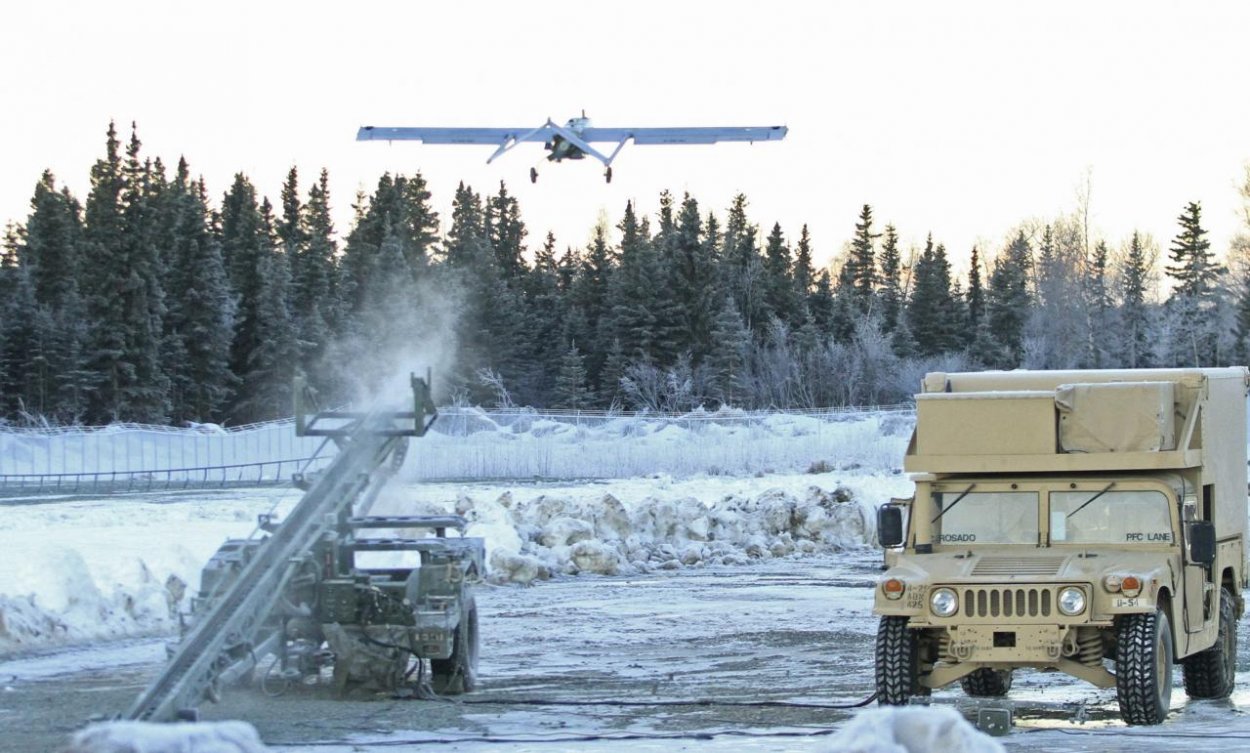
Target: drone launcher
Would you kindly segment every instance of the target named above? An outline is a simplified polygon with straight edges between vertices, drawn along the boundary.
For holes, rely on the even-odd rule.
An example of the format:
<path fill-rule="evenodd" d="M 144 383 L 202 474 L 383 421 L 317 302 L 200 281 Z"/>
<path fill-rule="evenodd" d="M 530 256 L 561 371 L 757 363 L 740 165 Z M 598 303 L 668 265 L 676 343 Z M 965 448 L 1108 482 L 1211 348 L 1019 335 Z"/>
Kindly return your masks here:
<path fill-rule="evenodd" d="M 427 658 L 434 692 L 455 693 L 471 690 L 476 680 L 477 616 L 471 588 L 484 572 L 484 540 L 464 536 L 467 523 L 461 516 L 371 516 L 367 513 L 378 493 L 402 464 L 409 437 L 423 437 L 436 417 L 427 381 L 413 376 L 411 411 L 305 411 L 310 392 L 301 379 L 296 382 L 296 428 L 299 435 L 327 437 L 339 450 L 326 469 L 294 479 L 306 493 L 280 524 L 267 515 L 260 516 L 258 536 L 226 541 L 205 567 L 178 645 L 172 646 L 166 667 L 123 716 L 131 720 L 195 719 L 202 698 L 216 699 L 223 688 L 258 673 L 265 691 L 305 685 L 327 675 L 342 692 L 354 685 L 396 691 L 412 677 L 422 677 Z"/>

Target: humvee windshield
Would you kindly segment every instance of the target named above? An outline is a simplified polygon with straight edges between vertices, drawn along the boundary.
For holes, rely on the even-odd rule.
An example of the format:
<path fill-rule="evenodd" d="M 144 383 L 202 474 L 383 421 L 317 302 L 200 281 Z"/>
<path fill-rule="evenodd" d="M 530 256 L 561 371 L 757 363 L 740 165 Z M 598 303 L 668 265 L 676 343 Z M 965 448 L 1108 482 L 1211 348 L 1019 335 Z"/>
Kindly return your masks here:
<path fill-rule="evenodd" d="M 1049 495 L 1050 544 L 1122 544 L 1144 543 L 1173 544 L 1169 500 L 1163 492 L 1155 490 L 1088 489 L 1077 491 L 1053 491 Z M 980 492 L 969 490 L 934 491 L 934 542 L 943 545 L 990 544 L 1019 544 L 1038 545 L 1039 539 L 1040 493 L 1024 491 Z"/>
<path fill-rule="evenodd" d="M 1168 500 L 1163 492 L 1151 490 L 1108 491 L 1082 508 L 1098 491 L 1051 492 L 1050 499 L 1051 543 L 1172 543 L 1172 528 Z"/>
<path fill-rule="evenodd" d="M 933 493 L 934 504 L 941 516 L 935 523 L 934 543 L 949 545 L 972 544 L 1037 544 L 1039 537 L 1039 496 L 1037 492 L 975 492 L 948 491 Z"/>

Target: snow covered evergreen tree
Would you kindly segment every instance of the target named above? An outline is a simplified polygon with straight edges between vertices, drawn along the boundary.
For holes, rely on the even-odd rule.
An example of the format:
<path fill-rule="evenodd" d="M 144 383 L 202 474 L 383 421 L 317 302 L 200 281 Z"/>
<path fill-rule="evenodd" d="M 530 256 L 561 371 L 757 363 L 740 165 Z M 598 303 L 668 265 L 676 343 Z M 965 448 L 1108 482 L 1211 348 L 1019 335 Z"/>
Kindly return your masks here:
<path fill-rule="evenodd" d="M 584 410 L 591 406 L 592 394 L 588 382 L 588 375 L 584 357 L 574 343 L 562 357 L 553 392 L 553 407 L 569 410 Z"/>
<path fill-rule="evenodd" d="M 726 284 L 746 325 L 753 333 L 763 335 L 768 325 L 767 309 L 765 301 L 764 266 L 757 242 L 758 228 L 750 222 L 746 214 L 747 198 L 739 193 L 734 199 L 727 218 L 723 239 L 722 265 L 725 270 Z"/>

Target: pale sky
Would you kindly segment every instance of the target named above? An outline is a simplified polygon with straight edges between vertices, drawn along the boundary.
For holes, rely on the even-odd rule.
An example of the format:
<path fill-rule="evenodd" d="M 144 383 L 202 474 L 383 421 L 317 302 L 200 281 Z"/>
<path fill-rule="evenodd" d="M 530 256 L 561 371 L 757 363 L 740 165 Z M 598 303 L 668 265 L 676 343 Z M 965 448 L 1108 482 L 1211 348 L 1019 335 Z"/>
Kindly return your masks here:
<path fill-rule="evenodd" d="M 172 165 L 184 154 L 216 202 L 241 170 L 275 203 L 288 168 L 299 167 L 304 192 L 323 166 L 329 169 L 338 230 L 346 234 L 356 189 L 371 191 L 382 171 L 425 174 L 445 223 L 458 180 L 491 194 L 504 179 L 520 202 L 532 250 L 553 229 L 561 245 L 583 245 L 601 212 L 615 223 L 628 199 L 654 214 L 661 189 L 690 193 L 723 218 L 734 193 L 747 193 L 752 218 L 766 233 L 777 220 L 791 240 L 809 223 L 819 263 L 829 261 L 850 237 L 859 207 L 870 202 L 880 223 L 893 222 L 909 245 L 932 232 L 961 268 L 973 243 L 995 256 L 1013 225 L 1074 210 L 1079 187 L 1091 176 L 1093 229 L 1116 245 L 1135 229 L 1151 233 L 1166 250 L 1186 201 L 1201 201 L 1215 251 L 1222 254 L 1241 223 L 1237 186 L 1250 155 L 1250 3 L 1066 2 L 650 2 L 610 3 L 424 2 L 45 2 L 8 4 L 0 14 L 0 222 L 25 219 L 34 185 L 45 167 L 85 201 L 90 164 L 102 155 L 107 122 L 115 118 L 125 140 L 135 120 L 147 155 Z M 584 110 L 601 126 L 788 125 L 791 134 L 780 143 L 626 147 L 614 165 L 614 183 L 605 186 L 597 161 L 541 166 L 538 185 L 528 183 L 528 168 L 542 158 L 541 145 L 524 145 L 487 167 L 491 147 L 354 142 L 358 125 L 539 126 L 548 116 L 560 122 Z"/>

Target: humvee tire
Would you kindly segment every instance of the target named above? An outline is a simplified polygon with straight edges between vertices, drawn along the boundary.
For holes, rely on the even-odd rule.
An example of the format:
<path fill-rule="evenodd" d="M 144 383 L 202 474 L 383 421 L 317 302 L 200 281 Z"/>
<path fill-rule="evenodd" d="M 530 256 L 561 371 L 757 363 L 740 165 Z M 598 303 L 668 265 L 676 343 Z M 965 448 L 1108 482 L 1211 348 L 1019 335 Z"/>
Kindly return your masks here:
<path fill-rule="evenodd" d="M 1211 648 L 1182 660 L 1185 692 L 1190 698 L 1213 699 L 1228 697 L 1234 689 L 1236 668 L 1237 627 L 1233 603 L 1233 595 L 1225 586 L 1220 593 L 1220 614 L 1218 638 Z"/>
<path fill-rule="evenodd" d="M 473 691 L 477 687 L 476 679 L 479 646 L 478 615 L 475 600 L 469 595 L 464 605 L 460 622 L 455 631 L 452 655 L 446 659 L 431 659 L 432 688 L 437 693 L 447 695 L 456 695 Z"/>
<path fill-rule="evenodd" d="M 1011 669 L 999 670 L 988 668 L 980 668 L 965 676 L 960 681 L 965 694 L 971 697 L 1002 697 L 1008 693 L 1012 685 L 1013 673 Z"/>
<path fill-rule="evenodd" d="M 880 620 L 876 644 L 875 665 L 875 677 L 878 705 L 906 705 L 910 697 L 923 693 L 919 683 L 919 650 L 917 631 L 907 628 L 908 618 L 901 616 L 883 616 Z"/>
<path fill-rule="evenodd" d="M 1123 615 L 1117 622 L 1117 649 L 1116 678 L 1117 696 L 1123 720 L 1129 725 L 1152 725 L 1161 723 L 1169 711 L 1172 686 L 1172 667 L 1174 655 L 1170 625 L 1166 614 L 1161 609 L 1152 614 Z"/>

